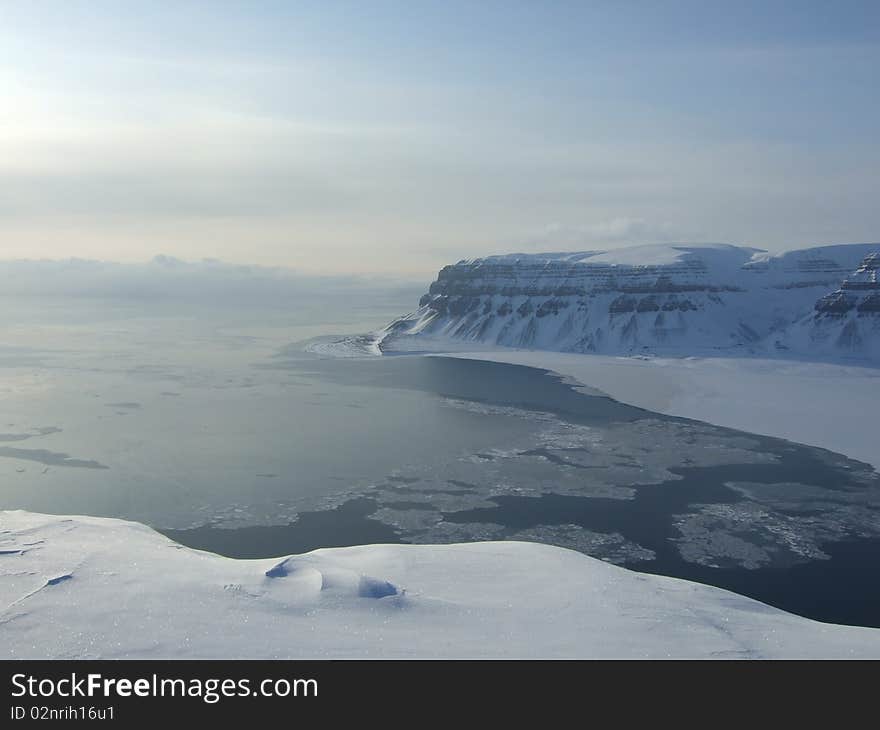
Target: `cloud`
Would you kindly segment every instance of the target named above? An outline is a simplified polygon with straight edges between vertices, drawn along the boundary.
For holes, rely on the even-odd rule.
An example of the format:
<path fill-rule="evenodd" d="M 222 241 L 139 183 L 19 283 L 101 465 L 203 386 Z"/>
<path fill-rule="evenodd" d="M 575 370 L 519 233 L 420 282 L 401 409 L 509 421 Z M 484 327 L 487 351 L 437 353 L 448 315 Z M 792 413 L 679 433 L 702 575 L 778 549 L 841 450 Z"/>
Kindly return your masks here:
<path fill-rule="evenodd" d="M 685 230 L 666 222 L 650 222 L 639 218 L 617 217 L 590 223 L 573 225 L 555 222 L 548 224 L 538 231 L 524 236 L 520 243 L 532 250 L 547 250 L 555 248 L 567 249 L 583 247 L 616 247 L 635 244 L 685 242 L 704 239 L 698 232 Z"/>
<path fill-rule="evenodd" d="M 160 254 L 147 263 L 129 264 L 84 259 L 0 261 L 0 284 L 3 296 L 25 297 L 98 299 L 131 302 L 141 304 L 204 305 L 219 309 L 256 307 L 293 308 L 321 306 L 328 301 L 338 300 L 355 309 L 361 296 L 381 304 L 382 297 L 390 299 L 412 290 L 413 299 L 419 291 L 411 285 L 394 279 L 350 276 L 310 276 L 280 267 L 234 265 L 213 259 L 191 262 Z"/>
<path fill-rule="evenodd" d="M 260 14 L 247 4 L 217 14 L 212 4 L 153 3 L 134 12 L 104 12 L 69 1 L 41 9 L 39 3 L 19 3 L 0 26 L 0 248 L 4 256 L 82 256 L 139 261 L 161 248 L 191 259 L 209 256 L 325 272 L 384 271 L 429 275 L 449 260 L 510 250 L 575 249 L 710 239 L 749 243 L 774 250 L 816 242 L 875 239 L 879 222 L 876 201 L 878 95 L 872 93 L 877 50 L 855 14 L 844 25 L 815 23 L 810 13 L 792 13 L 773 33 L 689 11 L 685 25 L 666 17 L 632 26 L 628 9 L 582 25 L 539 11 L 481 10 L 499 22 L 461 24 L 459 13 L 442 8 L 426 45 L 424 14 L 371 13 L 272 8 Z M 535 17 L 552 24 L 536 34 Z"/>

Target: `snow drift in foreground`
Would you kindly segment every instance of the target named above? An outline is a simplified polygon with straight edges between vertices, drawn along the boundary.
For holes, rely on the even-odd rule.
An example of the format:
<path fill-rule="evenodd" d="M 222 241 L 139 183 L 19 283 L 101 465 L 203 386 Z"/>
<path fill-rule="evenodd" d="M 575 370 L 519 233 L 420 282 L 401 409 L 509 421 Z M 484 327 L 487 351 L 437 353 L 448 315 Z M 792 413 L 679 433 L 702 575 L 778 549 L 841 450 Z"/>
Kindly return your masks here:
<path fill-rule="evenodd" d="M 515 254 L 464 260 L 443 268 L 420 301 L 418 310 L 393 322 L 377 336 L 382 349 L 400 349 L 402 340 L 432 336 L 485 344 L 580 353 L 693 355 L 697 353 L 794 355 L 828 359 L 853 358 L 880 363 L 880 282 L 877 277 L 880 244 L 853 244 L 797 250 L 774 256 L 762 250 L 722 244 L 673 244 L 575 253 Z"/>
<path fill-rule="evenodd" d="M 143 525 L 111 519 L 53 516 L 21 512 L 0 512 L 0 653 L 4 658 L 185 657 L 688 657 L 753 658 L 798 657 L 880 657 L 880 630 L 830 625 L 801 618 L 723 590 L 676 579 L 639 574 L 565 549 L 532 543 L 496 542 L 435 546 L 397 545 L 318 550 L 304 555 L 253 561 L 234 560 L 181 547 Z"/>

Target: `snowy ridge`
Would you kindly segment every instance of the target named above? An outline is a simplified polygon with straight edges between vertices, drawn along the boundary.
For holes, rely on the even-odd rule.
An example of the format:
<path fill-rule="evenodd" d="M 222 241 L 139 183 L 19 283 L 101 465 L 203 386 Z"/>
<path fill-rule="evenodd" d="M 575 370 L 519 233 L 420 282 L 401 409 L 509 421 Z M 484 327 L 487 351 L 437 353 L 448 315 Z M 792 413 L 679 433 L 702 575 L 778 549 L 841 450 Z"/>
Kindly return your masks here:
<path fill-rule="evenodd" d="M 786 346 L 799 351 L 810 351 L 827 355 L 842 352 L 855 352 L 863 354 L 872 360 L 880 362 L 880 281 L 877 274 L 880 269 L 880 253 L 874 253 L 865 257 L 858 269 L 841 283 L 840 288 L 818 300 L 815 306 L 815 312 L 796 323 L 786 337 Z"/>
<path fill-rule="evenodd" d="M 825 246 L 773 255 L 758 249 L 721 244 L 637 246 L 618 250 L 541 254 L 513 254 L 465 260 L 443 268 L 420 301 L 418 310 L 392 323 L 381 333 L 380 347 L 386 351 L 398 348 L 407 337 L 428 335 L 462 341 L 523 348 L 615 354 L 778 353 L 876 358 L 878 309 L 869 291 L 867 304 L 853 304 L 854 315 L 872 323 L 859 329 L 858 337 L 836 333 L 847 325 L 836 320 L 823 325 L 831 334 L 790 338 L 790 329 L 813 313 L 816 303 L 840 286 L 858 286 L 852 273 L 880 250 L 880 243 Z M 832 342 L 830 347 L 818 348 L 819 342 Z"/>
<path fill-rule="evenodd" d="M 0 511 L 0 654 L 3 658 L 366 657 L 686 657 L 741 658 L 812 657 L 880 657 L 880 630 L 825 624 L 798 617 L 726 591 L 681 580 L 637 573 L 561 548 L 532 543 L 494 542 L 453 545 L 382 545 L 319 550 L 303 555 L 263 560 L 234 560 L 181 547 L 143 525 L 111 519 L 57 516 Z"/>

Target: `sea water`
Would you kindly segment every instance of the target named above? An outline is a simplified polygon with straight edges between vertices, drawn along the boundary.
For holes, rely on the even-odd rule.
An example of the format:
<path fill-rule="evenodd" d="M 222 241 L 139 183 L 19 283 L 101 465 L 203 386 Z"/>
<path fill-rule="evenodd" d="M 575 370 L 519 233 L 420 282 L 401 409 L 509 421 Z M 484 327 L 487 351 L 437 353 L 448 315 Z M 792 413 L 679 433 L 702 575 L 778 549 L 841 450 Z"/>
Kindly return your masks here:
<path fill-rule="evenodd" d="M 379 310 L 348 320 L 308 313 L 193 311 L 186 314 L 82 307 L 39 312 L 6 327 L 0 361 L 3 413 L 0 431 L 0 508 L 119 517 L 146 522 L 183 544 L 235 557 L 271 557 L 324 547 L 383 542 L 428 543 L 512 539 L 553 543 L 629 567 L 720 585 L 805 615 L 837 622 L 880 626 L 880 591 L 869 577 L 880 554 L 880 478 L 871 467 L 832 452 L 633 408 L 540 369 L 439 356 L 373 356 L 354 347 L 346 357 L 327 356 L 327 332 L 365 331 L 387 315 Z"/>

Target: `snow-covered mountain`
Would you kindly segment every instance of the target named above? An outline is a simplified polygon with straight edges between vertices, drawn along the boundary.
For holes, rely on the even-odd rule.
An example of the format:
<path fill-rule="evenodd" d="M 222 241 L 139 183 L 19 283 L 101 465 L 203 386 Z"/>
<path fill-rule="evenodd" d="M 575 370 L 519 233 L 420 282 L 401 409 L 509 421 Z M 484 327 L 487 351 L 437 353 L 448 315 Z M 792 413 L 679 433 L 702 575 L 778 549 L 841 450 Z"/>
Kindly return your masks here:
<path fill-rule="evenodd" d="M 795 324 L 785 338 L 786 345 L 799 352 L 814 352 L 825 355 L 844 353 L 860 354 L 872 360 L 880 361 L 880 281 L 877 274 L 880 269 L 880 252 L 867 255 L 856 271 L 842 282 L 839 288 L 818 300 L 815 305 L 815 311 Z"/>
<path fill-rule="evenodd" d="M 877 358 L 880 351 L 880 310 L 876 276 L 880 244 L 858 244 L 816 247 L 774 255 L 762 250 L 723 244 L 645 245 L 615 250 L 572 253 L 514 254 L 464 260 L 442 269 L 415 311 L 393 322 L 380 335 L 380 347 L 386 351 L 402 345 L 409 336 L 434 336 L 496 345 L 549 350 L 619 354 L 655 353 L 677 355 L 724 351 L 753 353 L 784 352 L 809 355 Z"/>

